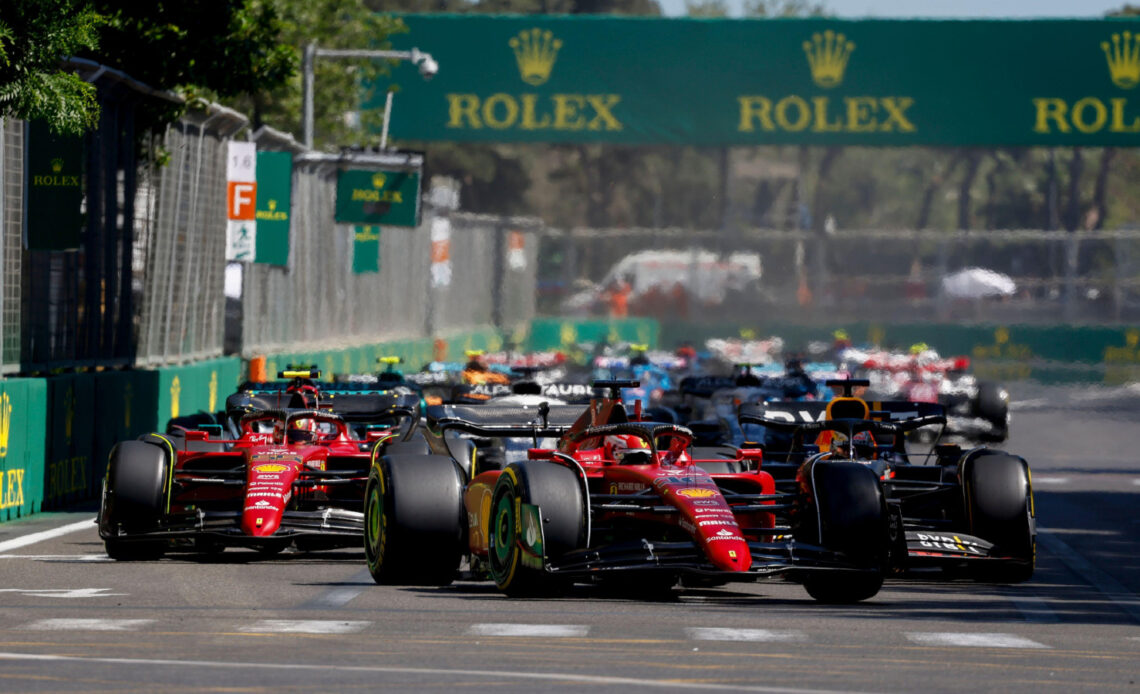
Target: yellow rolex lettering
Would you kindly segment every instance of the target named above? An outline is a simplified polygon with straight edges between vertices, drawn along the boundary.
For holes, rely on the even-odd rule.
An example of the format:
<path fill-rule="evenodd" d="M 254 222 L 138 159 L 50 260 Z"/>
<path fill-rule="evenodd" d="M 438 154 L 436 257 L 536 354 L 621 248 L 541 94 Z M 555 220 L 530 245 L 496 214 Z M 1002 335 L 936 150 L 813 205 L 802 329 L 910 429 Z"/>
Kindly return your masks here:
<path fill-rule="evenodd" d="M 845 99 L 847 115 L 846 130 L 850 132 L 873 132 L 877 126 L 875 115 L 877 108 L 877 100 L 872 97 L 849 97 Z"/>
<path fill-rule="evenodd" d="M 740 107 L 740 121 L 738 127 L 739 132 L 754 132 L 754 121 L 759 120 L 761 128 L 766 131 L 771 131 L 775 129 L 770 115 L 772 104 L 768 98 L 760 96 L 740 96 L 738 100 Z"/>
<path fill-rule="evenodd" d="M 1066 120 L 1067 106 L 1063 100 L 1056 98 L 1036 98 L 1032 100 L 1036 111 L 1036 116 L 1034 132 L 1043 133 L 1051 133 L 1049 121 L 1054 123 L 1058 132 L 1066 133 L 1070 132 L 1070 128 Z"/>
<path fill-rule="evenodd" d="M 554 130 L 582 130 L 586 125 L 586 119 L 580 112 L 585 103 L 585 99 L 582 95 L 564 94 L 555 94 L 553 98 L 555 105 L 555 113 Z"/>
<path fill-rule="evenodd" d="M 595 112 L 595 116 L 588 125 L 589 130 L 604 130 L 620 131 L 623 127 L 619 120 L 612 114 L 612 110 L 620 101 L 620 95 L 610 94 L 606 95 L 587 95 L 586 99 Z"/>
<path fill-rule="evenodd" d="M 551 117 L 549 113 L 543 113 L 541 119 L 536 119 L 536 109 L 537 95 L 533 94 L 525 94 L 521 96 L 522 104 L 522 115 L 521 128 L 525 130 L 537 130 L 549 128 L 551 121 Z"/>
<path fill-rule="evenodd" d="M 0 484 L 0 509 L 20 506 L 24 504 L 23 482 L 25 471 L 24 469 L 13 469 L 6 471 L 6 477 L 0 480 L 4 484 Z"/>
<path fill-rule="evenodd" d="M 883 97 L 880 102 L 888 117 L 879 126 L 880 131 L 894 131 L 896 124 L 898 132 L 913 132 L 917 129 L 906 117 L 905 112 L 915 101 L 909 97 Z"/>
<path fill-rule="evenodd" d="M 454 128 L 470 127 L 472 129 L 481 129 L 483 126 L 478 114 L 480 101 L 477 95 L 471 94 L 447 94 L 449 106 L 449 118 L 447 127 Z M 468 126 L 463 125 L 465 119 Z"/>
<path fill-rule="evenodd" d="M 1110 128 L 1110 132 L 1131 133 L 1140 132 L 1140 116 L 1133 118 L 1130 125 L 1125 125 L 1125 117 L 1124 113 L 1127 102 L 1126 98 L 1111 98 L 1112 110 L 1112 122 Z"/>
<path fill-rule="evenodd" d="M 810 107 L 802 97 L 792 95 L 780 100 L 775 106 L 775 119 L 780 128 L 787 131 L 796 132 L 804 130 L 810 122 L 812 116 Z M 789 119 L 789 111 L 793 106 L 796 112 L 796 119 L 793 121 Z"/>
<path fill-rule="evenodd" d="M 484 101 L 482 109 L 483 122 L 492 129 L 506 129 L 512 127 L 517 120 L 519 111 L 518 103 L 508 94 L 495 94 Z M 498 117 L 499 105 L 502 105 L 502 118 Z"/>
<path fill-rule="evenodd" d="M 1093 133 L 1102 129 L 1107 119 L 1107 109 L 1103 103 L 1092 97 L 1086 97 L 1073 104 L 1071 111 L 1071 119 L 1073 126 L 1083 133 Z"/>
<path fill-rule="evenodd" d="M 838 120 L 832 122 L 828 122 L 829 98 L 822 96 L 817 96 L 812 99 L 814 110 L 814 124 L 812 128 L 812 132 L 839 132 L 843 130 L 843 123 Z"/>

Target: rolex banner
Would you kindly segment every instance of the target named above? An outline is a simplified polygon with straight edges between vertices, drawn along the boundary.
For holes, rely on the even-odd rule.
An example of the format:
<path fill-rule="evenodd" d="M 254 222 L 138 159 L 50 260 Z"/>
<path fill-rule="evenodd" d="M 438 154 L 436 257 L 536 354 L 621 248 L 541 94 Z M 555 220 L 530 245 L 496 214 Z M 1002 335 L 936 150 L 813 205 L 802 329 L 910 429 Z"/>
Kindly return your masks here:
<path fill-rule="evenodd" d="M 353 272 L 358 274 L 379 272 L 380 254 L 380 226 L 356 226 L 354 230 L 353 263 Z"/>
<path fill-rule="evenodd" d="M 292 155 L 288 152 L 263 151 L 256 154 L 256 204 L 255 217 L 257 225 L 255 243 L 255 262 L 283 266 L 288 264 L 291 202 Z"/>
<path fill-rule="evenodd" d="M 418 226 L 420 213 L 420 173 L 416 171 L 396 171 L 351 169 L 338 172 L 335 212 L 335 220 L 341 223 L 370 224 L 413 227 Z"/>
<path fill-rule="evenodd" d="M 52 134 L 46 124 L 32 120 L 28 123 L 27 166 L 27 248 L 31 250 L 60 250 L 75 249 L 80 246 L 83 223 L 82 207 L 83 137 Z"/>
<path fill-rule="evenodd" d="M 1065 146 L 1136 146 L 1140 141 L 1140 18 L 1093 20 L 987 20 L 683 19 L 582 16 L 409 15 L 403 17 L 411 32 L 391 38 L 396 48 L 427 50 L 440 64 L 439 74 L 425 83 L 406 62 L 394 70 L 401 89 L 393 107 L 392 135 L 405 140 L 713 145 L 802 144 L 830 145 Z M 383 109 L 382 98 L 369 107 Z"/>

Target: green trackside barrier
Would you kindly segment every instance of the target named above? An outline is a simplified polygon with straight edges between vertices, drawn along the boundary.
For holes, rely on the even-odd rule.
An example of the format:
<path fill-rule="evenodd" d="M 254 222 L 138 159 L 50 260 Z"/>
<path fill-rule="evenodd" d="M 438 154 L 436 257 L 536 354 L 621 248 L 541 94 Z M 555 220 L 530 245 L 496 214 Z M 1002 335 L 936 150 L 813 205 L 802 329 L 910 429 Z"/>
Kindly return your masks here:
<path fill-rule="evenodd" d="M 186 365 L 157 368 L 157 416 L 154 430 L 164 430 L 167 422 L 172 418 L 202 412 L 215 412 L 224 406 L 225 398 L 236 390 L 242 376 L 242 363 L 238 357 L 229 357 Z"/>
<path fill-rule="evenodd" d="M 46 425 L 48 418 L 47 385 L 44 379 L 0 379 L 0 521 L 16 519 L 38 511 L 42 508 L 44 496 Z"/>
<path fill-rule="evenodd" d="M 444 359 L 458 361 L 463 360 L 465 351 L 470 350 L 496 351 L 502 349 L 504 342 L 498 331 L 489 326 L 472 331 L 433 338 L 420 338 L 388 341 L 345 349 L 295 352 L 280 352 L 267 355 L 266 368 L 267 375 L 272 379 L 289 364 L 308 365 L 315 364 L 322 372 L 322 378 L 333 378 L 340 375 L 376 372 L 380 368 L 376 362 L 382 356 L 398 356 L 403 360 L 405 369 L 414 371 L 436 358 L 438 351 Z"/>
<path fill-rule="evenodd" d="M 107 371 L 94 373 L 95 395 L 93 455 L 95 479 L 101 481 L 109 454 L 114 445 L 121 441 L 134 439 L 143 434 L 157 430 L 158 424 L 158 390 L 159 372 L 149 370 Z"/>
<path fill-rule="evenodd" d="M 46 467 L 44 478 L 44 509 L 57 508 L 73 502 L 93 497 L 101 476 L 96 480 L 94 452 L 95 412 L 95 373 L 78 373 L 46 377 L 47 395 Z"/>
<path fill-rule="evenodd" d="M 645 318 L 633 318 L 598 320 L 583 320 L 552 318 L 537 318 L 532 321 L 529 338 L 526 342 L 526 348 L 535 351 L 554 350 L 572 347 L 583 342 L 624 342 L 645 344 L 654 349 L 661 343 L 661 326 L 655 319 Z"/>

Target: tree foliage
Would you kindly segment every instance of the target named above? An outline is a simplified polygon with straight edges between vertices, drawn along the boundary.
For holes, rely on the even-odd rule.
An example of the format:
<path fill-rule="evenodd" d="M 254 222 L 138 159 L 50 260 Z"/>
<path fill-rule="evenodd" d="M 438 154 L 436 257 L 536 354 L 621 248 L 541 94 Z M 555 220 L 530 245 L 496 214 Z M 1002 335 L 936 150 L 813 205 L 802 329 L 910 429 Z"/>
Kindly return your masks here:
<path fill-rule="evenodd" d="M 6 0 L 0 20 L 0 115 L 45 121 L 54 132 L 77 134 L 93 126 L 99 117 L 94 87 L 62 67 L 60 58 L 96 46 L 101 19 L 88 4 L 72 0 Z"/>

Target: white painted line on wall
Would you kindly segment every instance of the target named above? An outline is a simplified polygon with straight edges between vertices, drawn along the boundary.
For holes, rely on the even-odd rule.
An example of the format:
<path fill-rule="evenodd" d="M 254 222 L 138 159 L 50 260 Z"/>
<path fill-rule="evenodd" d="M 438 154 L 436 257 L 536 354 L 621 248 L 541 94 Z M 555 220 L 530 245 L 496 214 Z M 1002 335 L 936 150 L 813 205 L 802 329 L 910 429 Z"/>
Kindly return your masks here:
<path fill-rule="evenodd" d="M 56 618 L 52 619 L 42 619 L 27 625 L 27 629 L 50 631 L 133 631 L 156 621 L 152 619 L 105 619 L 83 618 Z"/>
<path fill-rule="evenodd" d="M 239 631 L 247 633 L 299 633 L 322 634 L 344 634 L 360 632 L 371 623 L 364 621 L 298 620 L 261 620 L 254 623 L 240 627 Z"/>
<path fill-rule="evenodd" d="M 958 647 L 1017 648 L 1027 648 L 1042 649 L 1050 647 L 1027 638 L 1005 633 L 933 632 L 906 632 L 905 635 L 909 641 L 922 645 Z"/>
<path fill-rule="evenodd" d="M 579 625 L 510 624 L 506 623 L 482 623 L 472 625 L 467 632 L 472 635 L 487 636 L 559 637 L 583 637 L 587 635 L 590 627 Z"/>
<path fill-rule="evenodd" d="M 51 539 L 86 529 L 94 528 L 95 518 L 73 523 L 59 527 L 22 536 L 0 542 L 0 552 L 6 552 L 43 541 Z"/>
<path fill-rule="evenodd" d="M 685 629 L 688 638 L 694 640 L 721 641 L 772 642 L 804 642 L 808 640 L 805 632 L 789 630 L 746 629 L 689 627 Z"/>

